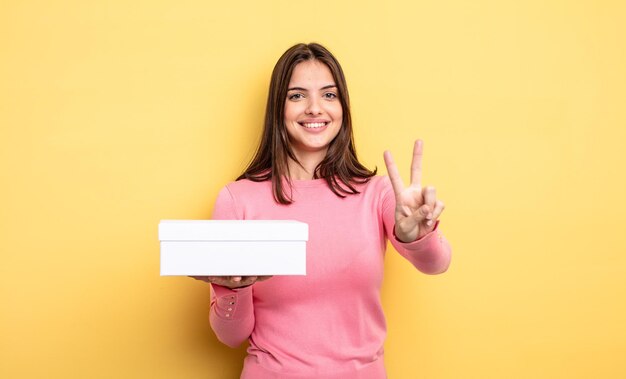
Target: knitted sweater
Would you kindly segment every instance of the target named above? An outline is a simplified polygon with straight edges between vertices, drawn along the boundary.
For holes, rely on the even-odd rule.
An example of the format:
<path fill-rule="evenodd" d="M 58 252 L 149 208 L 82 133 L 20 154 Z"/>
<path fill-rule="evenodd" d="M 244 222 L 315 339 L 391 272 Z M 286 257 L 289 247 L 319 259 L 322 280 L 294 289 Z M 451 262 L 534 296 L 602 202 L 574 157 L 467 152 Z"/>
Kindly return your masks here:
<path fill-rule="evenodd" d="M 375 176 L 368 182 L 356 186 L 360 193 L 341 198 L 334 194 L 323 179 L 293 181 L 292 205 L 277 204 L 273 199 L 271 182 L 236 181 L 229 184 L 219 192 L 212 219 L 268 219 L 301 221 L 309 225 L 306 262 L 307 276 L 276 276 L 245 288 L 232 290 L 218 285 L 212 285 L 210 323 L 219 340 L 232 348 L 248 339 L 250 343 L 241 378 L 248 379 L 282 378 L 289 379 L 381 379 L 386 377 L 383 359 L 383 345 L 386 334 L 386 325 L 380 298 L 380 292 L 383 275 L 383 260 L 388 238 L 398 252 L 422 272 L 432 274 L 445 272 L 452 256 L 450 246 L 438 229 L 438 221 L 434 231 L 411 243 L 402 243 L 394 237 L 395 199 L 388 177 Z"/>

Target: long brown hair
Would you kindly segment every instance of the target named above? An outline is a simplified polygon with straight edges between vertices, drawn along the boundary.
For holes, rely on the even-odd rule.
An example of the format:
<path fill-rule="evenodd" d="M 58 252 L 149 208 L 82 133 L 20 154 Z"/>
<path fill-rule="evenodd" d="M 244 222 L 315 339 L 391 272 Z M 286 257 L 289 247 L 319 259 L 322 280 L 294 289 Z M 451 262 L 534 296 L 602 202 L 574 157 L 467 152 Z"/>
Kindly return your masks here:
<path fill-rule="evenodd" d="M 276 201 L 282 204 L 289 204 L 293 201 L 291 196 L 286 196 L 283 178 L 291 185 L 288 163 L 288 158 L 300 164 L 294 154 L 289 142 L 289 138 L 284 121 L 284 111 L 289 82 L 295 66 L 304 61 L 317 60 L 323 63 L 330 69 L 336 84 L 343 115 L 342 124 L 337 135 L 330 144 L 326 156 L 315 168 L 313 178 L 324 178 L 332 191 L 341 198 L 351 194 L 359 194 L 353 184 L 366 183 L 377 171 L 370 171 L 358 161 L 354 143 L 347 85 L 341 66 L 334 56 L 322 45 L 315 43 L 305 44 L 301 43 L 293 46 L 284 53 L 277 62 L 272 73 L 265 115 L 264 128 L 261 141 L 251 162 L 237 180 L 246 179 L 258 182 L 272 180 L 273 195 Z"/>

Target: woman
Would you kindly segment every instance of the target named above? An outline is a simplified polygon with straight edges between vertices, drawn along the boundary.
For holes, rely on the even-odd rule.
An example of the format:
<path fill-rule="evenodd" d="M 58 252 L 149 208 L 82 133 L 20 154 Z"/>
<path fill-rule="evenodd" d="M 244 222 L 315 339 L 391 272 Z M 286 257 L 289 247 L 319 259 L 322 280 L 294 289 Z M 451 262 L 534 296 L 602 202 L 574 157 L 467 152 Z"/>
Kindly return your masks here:
<path fill-rule="evenodd" d="M 443 273 L 449 265 L 451 251 L 447 242 L 437 229 L 439 216 L 444 207 L 432 187 L 421 188 L 422 141 L 416 141 L 411 169 L 411 185 L 405 188 L 389 151 L 384 156 L 390 178 L 379 177 L 358 162 L 354 147 L 348 93 L 342 69 L 332 54 L 320 44 L 297 44 L 286 51 L 276 64 L 271 79 L 262 140 L 253 161 L 238 180 L 225 186 L 217 197 L 213 219 L 292 219 L 308 223 L 307 276 L 247 277 L 195 277 L 212 284 L 210 322 L 219 340 L 234 348 L 246 340 L 250 342 L 241 377 L 251 379 L 277 378 L 320 379 L 358 378 L 379 379 L 386 377 L 383 359 L 383 347 L 386 329 L 380 298 L 386 240 L 390 240 L 396 249 L 420 271 L 429 274 Z"/>

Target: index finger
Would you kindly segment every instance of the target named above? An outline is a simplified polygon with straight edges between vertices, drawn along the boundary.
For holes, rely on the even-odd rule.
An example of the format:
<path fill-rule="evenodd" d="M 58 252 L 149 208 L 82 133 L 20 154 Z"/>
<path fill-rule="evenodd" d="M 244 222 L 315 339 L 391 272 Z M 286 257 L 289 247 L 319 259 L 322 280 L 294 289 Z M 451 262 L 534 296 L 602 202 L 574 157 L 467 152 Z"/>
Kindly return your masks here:
<path fill-rule="evenodd" d="M 411 184 L 414 185 L 421 189 L 422 169 L 423 142 L 423 141 L 419 139 L 415 141 L 415 142 L 411 167 Z"/>
<path fill-rule="evenodd" d="M 390 152 L 385 150 L 384 154 L 384 158 L 390 180 L 395 193 L 396 197 L 404 190 L 404 185 L 401 178 L 396 165 Z"/>

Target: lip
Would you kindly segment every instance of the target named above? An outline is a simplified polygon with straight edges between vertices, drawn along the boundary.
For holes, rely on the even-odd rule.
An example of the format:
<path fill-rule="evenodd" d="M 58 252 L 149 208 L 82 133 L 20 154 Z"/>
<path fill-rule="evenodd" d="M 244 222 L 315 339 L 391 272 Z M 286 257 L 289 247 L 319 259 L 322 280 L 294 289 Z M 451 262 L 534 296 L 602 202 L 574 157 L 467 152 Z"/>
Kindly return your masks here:
<path fill-rule="evenodd" d="M 323 122 L 325 123 L 329 123 L 330 121 L 326 119 L 321 119 L 312 118 L 308 119 L 304 119 L 297 122 L 301 124 L 306 123 L 319 123 Z"/>
<path fill-rule="evenodd" d="M 309 119 L 300 121 L 297 122 L 306 132 L 315 134 L 323 132 L 330 124 L 331 122 L 327 120 L 319 119 Z M 313 128 L 305 127 L 304 124 L 310 124 L 312 123 L 324 123 L 324 125 L 319 127 Z"/>

